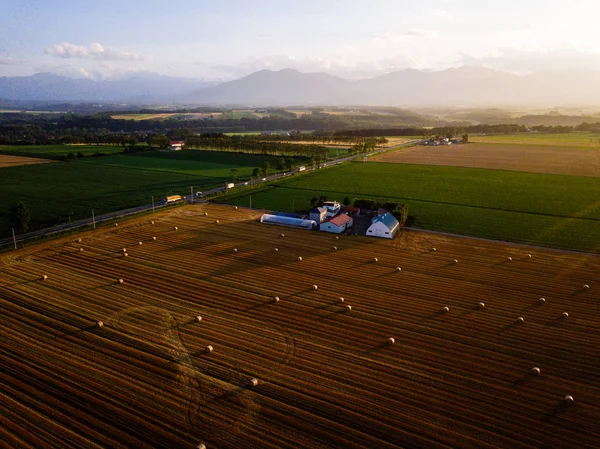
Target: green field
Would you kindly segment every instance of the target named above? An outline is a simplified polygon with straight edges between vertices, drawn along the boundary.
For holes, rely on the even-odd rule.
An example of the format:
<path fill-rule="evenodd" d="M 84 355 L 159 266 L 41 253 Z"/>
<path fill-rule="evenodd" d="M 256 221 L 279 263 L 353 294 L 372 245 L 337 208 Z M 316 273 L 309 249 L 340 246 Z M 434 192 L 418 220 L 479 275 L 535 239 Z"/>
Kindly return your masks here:
<path fill-rule="evenodd" d="M 5 154 L 36 157 L 57 158 L 72 153 L 75 155 L 80 152 L 85 156 L 90 156 L 95 153 L 112 154 L 123 152 L 123 147 L 119 146 L 91 145 L 25 145 L 21 146 L 17 145 L 0 145 L 0 154 Z"/>
<path fill-rule="evenodd" d="M 584 251 L 600 252 L 600 182 L 595 178 L 453 167 L 355 162 L 309 174 L 281 183 L 273 188 L 252 195 L 253 207 L 286 211 L 308 211 L 311 197 L 325 195 L 330 199 L 341 201 L 345 198 L 365 197 L 396 200 L 408 203 L 410 214 L 416 217 L 415 227 L 466 235 Z M 249 205 L 249 197 L 244 196 L 227 200 L 232 204 Z"/>
<path fill-rule="evenodd" d="M 46 164 L 5 168 L 0 169 L 0 238 L 10 236 L 9 208 L 16 200 L 21 200 L 29 206 L 32 215 L 31 230 L 91 216 L 91 208 L 95 210 L 96 215 L 113 211 L 150 203 L 153 195 L 157 201 L 169 194 L 189 194 L 191 185 L 197 191 L 223 186 L 226 181 L 232 182 L 231 169 L 238 168 L 238 177 L 249 177 L 255 167 L 260 167 L 265 159 L 275 168 L 277 157 L 203 151 L 179 151 L 175 152 L 153 152 L 117 155 Z M 304 163 L 301 158 L 296 163 Z"/>
<path fill-rule="evenodd" d="M 512 144 L 519 145 L 533 145 L 562 146 L 588 148 L 600 148 L 600 133 L 577 132 L 571 133 L 522 133 L 494 135 L 469 136 L 469 142 L 488 143 Z"/>

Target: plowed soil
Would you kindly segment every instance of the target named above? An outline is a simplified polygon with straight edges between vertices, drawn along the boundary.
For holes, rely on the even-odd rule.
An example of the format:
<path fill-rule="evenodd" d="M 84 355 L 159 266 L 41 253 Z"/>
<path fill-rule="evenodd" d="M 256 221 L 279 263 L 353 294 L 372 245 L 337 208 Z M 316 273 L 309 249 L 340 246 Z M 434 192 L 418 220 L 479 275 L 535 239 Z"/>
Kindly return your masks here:
<path fill-rule="evenodd" d="M 17 156 L 7 155 L 0 154 L 0 168 L 12 167 L 25 165 L 42 164 L 52 162 L 51 160 L 38 158 Z"/>
<path fill-rule="evenodd" d="M 538 145 L 514 145 L 469 143 L 470 144 L 442 146 L 427 146 L 423 145 L 402 149 L 376 156 L 369 160 L 379 162 L 436 165 L 509 170 L 540 173 L 560 174 L 584 176 L 600 176 L 600 149 L 583 149 L 564 147 L 557 147 Z"/>
<path fill-rule="evenodd" d="M 0 433 L 5 447 L 195 448 L 201 441 L 209 448 L 389 448 L 396 447 L 497 448 L 600 448 L 600 262 L 599 257 L 406 231 L 393 241 L 298 230 L 257 223 L 258 212 L 224 206 L 194 205 L 157 215 L 153 224 L 146 218 L 5 254 L 0 258 Z M 564 395 L 573 395 L 575 403 L 565 404 Z M 532 367 L 540 367 L 541 376 L 532 376 Z"/>

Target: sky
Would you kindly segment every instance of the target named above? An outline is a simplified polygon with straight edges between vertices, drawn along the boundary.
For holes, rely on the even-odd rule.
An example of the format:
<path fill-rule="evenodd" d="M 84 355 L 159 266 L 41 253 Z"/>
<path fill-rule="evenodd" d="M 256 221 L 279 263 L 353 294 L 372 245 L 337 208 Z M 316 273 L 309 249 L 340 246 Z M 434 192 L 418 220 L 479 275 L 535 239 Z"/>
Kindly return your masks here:
<path fill-rule="evenodd" d="M 275 70 L 293 68 L 305 72 L 324 72 L 351 79 L 365 78 L 403 69 L 438 70 L 465 65 L 483 66 L 519 74 L 560 69 L 600 69 L 600 3 L 596 0 L 422 0 L 418 2 L 404 0 L 145 0 L 2 0 L 0 11 L 0 76 L 23 76 L 41 72 L 100 80 L 118 78 L 141 73 L 149 73 L 214 81 L 235 79 L 261 69 Z"/>

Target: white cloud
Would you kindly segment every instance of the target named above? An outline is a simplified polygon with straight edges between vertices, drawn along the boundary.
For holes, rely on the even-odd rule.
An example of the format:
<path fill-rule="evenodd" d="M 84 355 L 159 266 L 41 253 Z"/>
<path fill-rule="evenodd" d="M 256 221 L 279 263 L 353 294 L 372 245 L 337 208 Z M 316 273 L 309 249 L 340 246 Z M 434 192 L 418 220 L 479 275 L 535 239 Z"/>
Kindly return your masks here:
<path fill-rule="evenodd" d="M 444 21 L 453 21 L 456 19 L 455 15 L 451 12 L 447 10 L 441 9 L 431 9 L 431 14 L 437 18 L 440 19 Z"/>
<path fill-rule="evenodd" d="M 534 49 L 502 48 L 485 56 L 475 56 L 463 53 L 460 63 L 472 66 L 483 66 L 495 69 L 521 74 L 525 74 L 537 72 L 588 69 L 600 70 L 600 53 L 582 50 L 569 46 L 562 45 L 544 49 Z"/>
<path fill-rule="evenodd" d="M 149 55 L 143 55 L 112 48 L 107 48 L 96 42 L 87 47 L 66 43 L 56 44 L 44 50 L 48 54 L 67 59 L 72 58 L 84 59 L 103 60 L 138 61 L 148 61 L 152 59 Z"/>
<path fill-rule="evenodd" d="M 436 31 L 428 29 L 412 29 L 403 32 L 395 33 L 390 32 L 382 33 L 376 33 L 372 35 L 373 43 L 378 44 L 397 44 L 416 39 L 436 39 L 440 34 Z"/>
<path fill-rule="evenodd" d="M 0 55 L 0 65 L 24 65 L 25 61 L 12 58 L 12 57 Z"/>

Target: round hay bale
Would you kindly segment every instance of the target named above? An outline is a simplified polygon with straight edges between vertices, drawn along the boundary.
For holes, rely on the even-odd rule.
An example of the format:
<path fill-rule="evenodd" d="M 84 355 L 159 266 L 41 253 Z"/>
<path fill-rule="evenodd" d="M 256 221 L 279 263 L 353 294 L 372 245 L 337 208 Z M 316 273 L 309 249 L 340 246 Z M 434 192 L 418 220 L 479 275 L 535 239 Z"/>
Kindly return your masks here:
<path fill-rule="evenodd" d="M 340 303 L 343 303 L 344 301 L 344 297 L 339 297 L 338 299 Z"/>
<path fill-rule="evenodd" d="M 118 227 L 118 223 L 114 223 L 114 226 L 117 227 Z"/>
<path fill-rule="evenodd" d="M 208 216 L 208 213 L 206 212 L 204 212 L 204 216 Z"/>
<path fill-rule="evenodd" d="M 333 250 L 336 251 L 339 249 L 335 246 L 333 246 Z"/>
<path fill-rule="evenodd" d="M 532 254 L 527 254 L 527 258 L 530 259 L 532 258 Z"/>
<path fill-rule="evenodd" d="M 346 311 L 350 312 L 352 310 L 352 306 L 350 305 L 346 305 L 345 308 Z"/>
<path fill-rule="evenodd" d="M 317 285 L 314 285 L 312 286 L 313 290 L 316 290 L 314 291 L 318 290 L 318 286 Z"/>
<path fill-rule="evenodd" d="M 575 401 L 574 400 L 573 396 L 569 395 L 566 395 L 564 399 L 564 400 L 567 404 L 571 404 Z"/>
<path fill-rule="evenodd" d="M 157 237 L 153 236 L 152 239 L 154 241 L 158 240 L 157 239 Z"/>
<path fill-rule="evenodd" d="M 238 251 L 237 247 L 236 249 L 235 247 L 233 250 L 234 253 L 237 253 Z"/>
<path fill-rule="evenodd" d="M 432 252 L 436 252 L 437 250 L 437 248 L 436 247 L 432 247 L 431 250 Z"/>
<path fill-rule="evenodd" d="M 238 210 L 238 207 L 236 206 L 233 207 L 235 208 L 233 209 Z"/>
<path fill-rule="evenodd" d="M 144 243 L 141 241 L 139 241 L 138 244 L 140 246 Z"/>
<path fill-rule="evenodd" d="M 388 340 L 388 344 L 392 345 L 393 344 L 395 343 L 395 339 L 393 337 L 389 337 Z"/>
<path fill-rule="evenodd" d="M 448 306 L 444 306 L 446 307 L 443 307 L 442 312 L 445 313 L 449 313 L 450 310 Z"/>
<path fill-rule="evenodd" d="M 541 297 L 542 298 L 539 298 L 538 302 L 540 305 L 545 303 L 546 299 L 545 301 L 545 298 Z"/>
<path fill-rule="evenodd" d="M 301 261 L 304 259 L 300 256 L 299 255 L 297 259 L 299 260 L 297 261 Z"/>
<path fill-rule="evenodd" d="M 512 261 L 512 256 L 511 258 L 510 256 L 506 258 L 507 263 L 508 262 Z"/>
<path fill-rule="evenodd" d="M 43 280 L 47 280 L 48 278 L 49 277 L 45 274 L 43 275 L 42 275 L 40 279 Z"/>
<path fill-rule="evenodd" d="M 257 378 L 252 378 L 249 383 L 249 386 L 252 387 L 256 387 L 258 385 L 259 381 Z"/>
<path fill-rule="evenodd" d="M 172 229 L 176 231 L 178 230 L 178 227 L 176 226 Z"/>
<path fill-rule="evenodd" d="M 82 239 L 80 238 L 79 238 L 75 241 L 78 243 L 82 243 Z"/>
<path fill-rule="evenodd" d="M 100 328 L 104 326 L 104 325 L 103 321 L 97 321 L 96 326 Z"/>
<path fill-rule="evenodd" d="M 195 319 L 197 322 L 201 322 L 202 320 L 202 316 L 199 316 L 199 315 L 195 317 Z"/>
<path fill-rule="evenodd" d="M 83 252 L 84 250 L 84 248 L 79 248 L 79 252 Z"/>
<path fill-rule="evenodd" d="M 274 296 L 273 299 L 274 302 L 277 303 L 281 300 L 280 299 L 278 296 Z"/>
<path fill-rule="evenodd" d="M 563 312 L 561 316 L 562 316 L 563 319 L 565 319 L 569 317 L 569 316 L 568 312 Z"/>
<path fill-rule="evenodd" d="M 280 234 L 281 237 L 285 237 L 285 234 L 283 233 Z"/>
<path fill-rule="evenodd" d="M 453 263 L 456 264 L 458 264 L 458 260 L 457 259 L 453 259 Z"/>
<path fill-rule="evenodd" d="M 124 282 L 125 281 L 121 278 L 119 278 L 118 281 L 119 284 L 123 284 Z"/>
<path fill-rule="evenodd" d="M 532 375 L 537 376 L 539 376 L 541 373 L 541 371 L 539 367 L 533 367 L 531 371 Z"/>
<path fill-rule="evenodd" d="M 478 302 L 478 307 L 481 309 L 485 308 L 485 303 L 481 302 L 479 304 Z"/>
<path fill-rule="evenodd" d="M 396 271 L 399 272 L 403 271 L 402 270 L 401 267 L 396 267 Z"/>
<path fill-rule="evenodd" d="M 198 449 L 206 449 L 206 445 L 202 443 L 201 443 L 195 448 Z"/>
<path fill-rule="evenodd" d="M 522 317 L 518 317 L 517 322 L 519 324 L 525 323 L 524 322 L 524 318 Z"/>
<path fill-rule="evenodd" d="M 339 236 L 335 236 L 335 240 L 339 240 Z"/>
<path fill-rule="evenodd" d="M 278 252 L 279 250 L 276 246 L 274 249 L 274 252 Z"/>
<path fill-rule="evenodd" d="M 128 257 L 128 253 L 123 253 L 124 258 L 125 257 Z"/>
<path fill-rule="evenodd" d="M 374 257 L 376 258 L 373 258 L 373 262 L 376 263 L 378 262 L 378 258 Z"/>
<path fill-rule="evenodd" d="M 215 224 L 219 224 L 219 220 L 215 220 Z"/>
<path fill-rule="evenodd" d="M 588 284 L 584 284 L 582 288 L 585 290 L 589 289 L 590 288 Z"/>
<path fill-rule="evenodd" d="M 125 253 L 127 252 L 127 249 L 126 248 L 122 248 L 122 252 Z"/>
<path fill-rule="evenodd" d="M 214 349 L 212 345 L 207 345 L 206 348 L 206 352 L 209 353 L 213 352 L 213 348 Z"/>
<path fill-rule="evenodd" d="M 150 224 L 153 225 L 155 224 L 154 220 L 150 220 Z"/>

